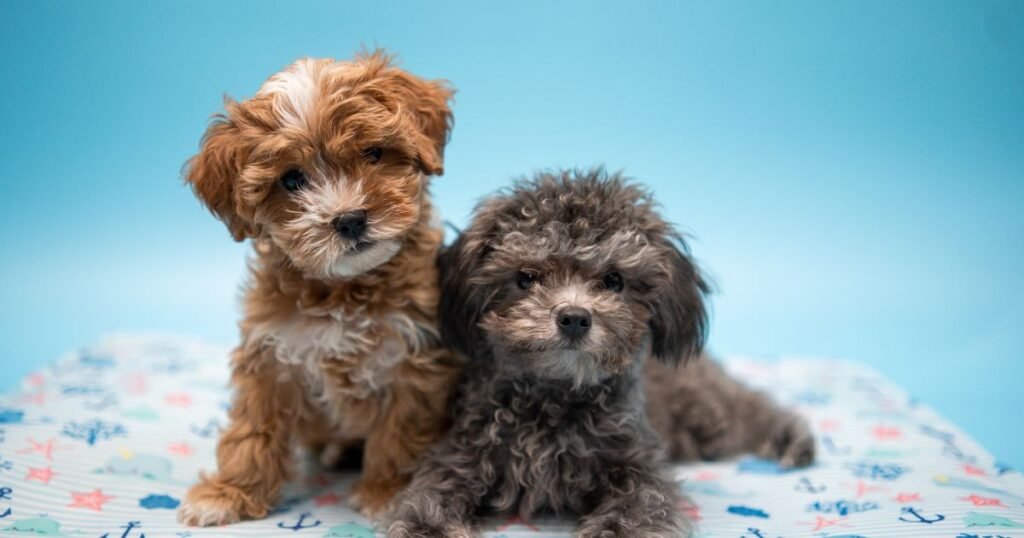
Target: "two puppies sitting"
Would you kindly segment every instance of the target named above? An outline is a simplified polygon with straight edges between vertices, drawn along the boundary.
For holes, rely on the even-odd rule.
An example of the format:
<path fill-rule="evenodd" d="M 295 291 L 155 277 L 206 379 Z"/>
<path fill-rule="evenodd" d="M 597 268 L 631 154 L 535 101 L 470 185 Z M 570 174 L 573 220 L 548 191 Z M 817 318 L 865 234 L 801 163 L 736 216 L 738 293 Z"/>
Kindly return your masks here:
<path fill-rule="evenodd" d="M 472 536 L 475 516 L 489 512 L 580 514 L 580 536 L 681 536 L 691 528 L 679 512 L 677 486 L 661 474 L 658 455 L 665 450 L 678 459 L 725 457 L 750 450 L 795 466 L 812 460 L 814 442 L 802 420 L 725 376 L 710 360 L 696 360 L 673 371 L 667 366 L 698 356 L 705 335 L 704 283 L 682 240 L 658 214 L 645 190 L 602 172 L 541 175 L 481 204 L 470 227 L 439 257 L 442 233 L 434 224 L 427 186 L 430 177 L 443 172 L 443 150 L 451 124 L 450 89 L 442 83 L 422 80 L 393 66 L 384 55 L 372 54 L 349 61 L 302 60 L 270 78 L 252 100 L 229 103 L 208 131 L 186 174 L 196 193 L 238 240 L 252 239 L 255 251 L 245 295 L 242 339 L 231 360 L 235 400 L 217 449 L 218 472 L 202 476 L 181 505 L 178 517 L 189 525 L 216 525 L 267 515 L 290 471 L 294 441 L 313 449 L 325 466 L 335 465 L 350 448 L 363 447 L 362 474 L 351 499 L 369 515 L 390 511 L 392 537 Z"/>

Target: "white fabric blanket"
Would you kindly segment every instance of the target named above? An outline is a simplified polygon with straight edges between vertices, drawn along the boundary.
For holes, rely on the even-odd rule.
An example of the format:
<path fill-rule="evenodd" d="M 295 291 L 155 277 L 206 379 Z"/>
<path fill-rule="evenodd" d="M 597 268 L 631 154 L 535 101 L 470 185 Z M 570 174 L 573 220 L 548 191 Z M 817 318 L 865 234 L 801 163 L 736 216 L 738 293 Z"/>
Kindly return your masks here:
<path fill-rule="evenodd" d="M 320 472 L 311 465 L 288 489 L 278 509 L 265 520 L 209 529 L 182 528 L 175 521 L 175 508 L 200 469 L 213 469 L 215 441 L 229 401 L 226 349 L 185 338 L 125 334 L 73 353 L 23 380 L 19 391 L 0 397 L 0 535 L 118 537 L 291 536 L 361 538 L 376 536 L 372 524 L 347 507 L 346 499 L 353 477 Z M 700 523 L 698 536 L 744 538 L 845 537 L 1024 537 L 1024 480 L 1019 473 L 997 464 L 989 453 L 957 428 L 875 372 L 857 363 L 820 360 L 762 361 L 736 358 L 725 361 L 729 370 L 752 385 L 762 388 L 807 417 L 818 434 L 820 460 L 813 468 L 785 472 L 769 462 L 751 459 L 676 467 L 681 490 L 693 501 L 680 507 Z M 566 520 L 520 521 L 513 518 L 485 522 L 486 537 L 568 537 L 574 525 Z"/>

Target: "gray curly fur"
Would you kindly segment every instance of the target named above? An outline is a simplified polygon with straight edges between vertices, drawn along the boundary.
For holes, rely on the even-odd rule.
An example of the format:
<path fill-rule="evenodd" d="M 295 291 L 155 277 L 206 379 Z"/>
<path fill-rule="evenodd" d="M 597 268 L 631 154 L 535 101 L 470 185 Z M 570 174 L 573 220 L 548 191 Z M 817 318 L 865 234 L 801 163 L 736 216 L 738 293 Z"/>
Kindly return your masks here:
<path fill-rule="evenodd" d="M 700 354 L 707 325 L 703 298 L 708 289 L 680 236 L 658 214 L 648 192 L 620 177 L 599 171 L 541 174 L 481 203 L 469 228 L 442 255 L 441 331 L 447 343 L 470 358 L 454 406 L 454 424 L 447 436 L 429 452 L 408 489 L 400 496 L 388 533 L 391 538 L 473 537 L 478 516 L 490 513 L 514 513 L 526 519 L 537 513 L 574 514 L 580 516 L 579 537 L 688 537 L 693 527 L 680 513 L 678 486 L 664 475 L 664 448 L 683 458 L 701 458 L 703 452 L 678 450 L 671 440 L 692 435 L 692 416 L 674 406 L 656 416 L 665 444 L 650 426 L 644 398 L 644 372 L 658 363 L 663 369 Z M 773 416 L 785 413 L 728 379 L 709 361 L 709 367 L 680 369 L 683 374 L 697 373 L 697 380 L 685 380 L 707 393 L 712 408 L 729 408 L 722 402 L 734 398 L 756 400 Z M 571 337 L 558 326 L 568 308 L 587 310 L 593 323 L 583 337 Z M 742 406 L 713 420 L 744 420 Z M 746 450 L 750 434 L 738 442 L 729 437 L 728 449 Z M 662 382 L 660 398 L 673 399 L 674 383 Z M 621 289 L 608 277 L 612 274 L 621 275 Z M 520 273 L 536 277 L 526 283 Z"/>
<path fill-rule="evenodd" d="M 675 461 L 712 461 L 751 452 L 763 458 L 778 460 L 782 467 L 802 467 L 813 463 L 815 456 L 815 441 L 809 426 L 803 418 L 788 410 L 780 407 L 765 394 L 751 390 L 727 375 L 715 361 L 704 358 L 687 363 L 674 371 L 664 365 L 650 361 L 645 368 L 645 385 L 648 418 L 652 427 L 658 434 L 670 458 Z"/>

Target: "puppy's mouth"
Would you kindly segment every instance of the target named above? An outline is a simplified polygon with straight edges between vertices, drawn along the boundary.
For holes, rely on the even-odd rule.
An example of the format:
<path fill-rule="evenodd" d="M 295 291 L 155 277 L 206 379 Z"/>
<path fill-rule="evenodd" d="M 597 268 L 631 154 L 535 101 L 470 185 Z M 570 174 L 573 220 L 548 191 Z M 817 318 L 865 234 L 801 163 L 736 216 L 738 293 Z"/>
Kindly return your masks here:
<path fill-rule="evenodd" d="M 329 262 L 324 270 L 325 276 L 331 277 L 350 278 L 367 272 L 389 261 L 401 249 L 401 242 L 393 240 L 384 239 L 375 241 L 359 241 L 340 251 L 340 255 Z"/>
<path fill-rule="evenodd" d="M 345 251 L 344 250 L 345 254 L 353 254 L 353 255 L 362 253 L 370 249 L 377 244 L 373 241 L 360 241 L 348 247 Z"/>
<path fill-rule="evenodd" d="M 557 342 L 554 346 L 563 349 L 583 349 L 592 344 L 593 342 L 593 338 L 589 333 L 584 335 L 559 335 Z"/>

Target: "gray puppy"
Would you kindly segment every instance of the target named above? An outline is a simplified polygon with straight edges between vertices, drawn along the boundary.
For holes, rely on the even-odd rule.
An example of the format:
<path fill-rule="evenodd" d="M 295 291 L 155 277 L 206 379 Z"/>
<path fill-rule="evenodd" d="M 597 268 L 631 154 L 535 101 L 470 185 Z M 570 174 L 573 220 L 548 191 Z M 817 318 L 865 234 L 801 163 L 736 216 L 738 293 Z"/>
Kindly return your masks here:
<path fill-rule="evenodd" d="M 579 537 L 673 537 L 690 535 L 691 525 L 680 513 L 678 488 L 660 469 L 664 448 L 649 424 L 644 405 L 644 369 L 651 356 L 669 365 L 699 354 L 704 341 L 706 285 L 679 235 L 659 216 L 648 193 L 616 176 L 597 171 L 540 175 L 482 203 L 471 225 L 442 256 L 441 331 L 446 341 L 469 358 L 454 410 L 454 424 L 445 438 L 428 453 L 407 490 L 401 495 L 388 533 L 391 538 L 472 537 L 477 515 L 512 512 L 526 518 L 540 512 L 581 515 Z M 710 379 L 687 381 L 706 390 L 717 421 L 746 421 L 746 406 L 733 414 L 722 399 L 753 397 L 712 366 L 693 373 Z M 676 413 L 674 405 L 657 416 L 673 455 L 702 458 L 699 448 L 691 453 L 675 448 L 677 438 L 695 439 L 704 433 L 690 431 L 687 412 Z M 807 429 L 798 421 L 774 455 L 785 454 Z M 733 434 L 715 456 L 748 448 Z M 765 400 L 770 413 L 785 415 Z M 662 383 L 668 399 L 673 383 Z"/>

